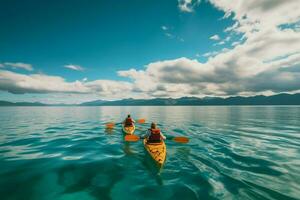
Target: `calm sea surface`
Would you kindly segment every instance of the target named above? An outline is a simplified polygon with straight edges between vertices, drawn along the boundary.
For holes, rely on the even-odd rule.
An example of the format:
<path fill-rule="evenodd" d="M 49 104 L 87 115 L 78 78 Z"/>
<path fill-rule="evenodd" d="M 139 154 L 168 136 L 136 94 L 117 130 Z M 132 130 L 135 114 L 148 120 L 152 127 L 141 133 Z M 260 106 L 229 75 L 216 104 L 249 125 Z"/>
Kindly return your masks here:
<path fill-rule="evenodd" d="M 43 200 L 62 199 L 186 199 L 300 199 L 300 107 L 167 107 L 146 107 L 0 107 L 0 200 L 29 199 Z M 147 123 L 137 126 L 136 135 L 142 135 L 152 121 L 158 122 L 159 126 L 166 136 L 185 136 L 190 138 L 190 144 L 180 144 L 167 139 L 167 158 L 164 167 L 159 171 L 144 149 L 141 141 L 134 143 L 124 143 L 120 125 L 111 131 L 105 129 L 105 123 L 112 121 L 119 122 L 129 113 L 136 119 L 145 118 Z"/>

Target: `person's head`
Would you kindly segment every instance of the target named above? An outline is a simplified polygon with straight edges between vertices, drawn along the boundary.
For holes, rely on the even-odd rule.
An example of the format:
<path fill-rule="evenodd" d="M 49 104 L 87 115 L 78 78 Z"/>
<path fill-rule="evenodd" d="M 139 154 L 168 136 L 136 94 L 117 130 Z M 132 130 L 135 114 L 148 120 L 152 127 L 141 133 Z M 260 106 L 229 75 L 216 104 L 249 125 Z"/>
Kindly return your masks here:
<path fill-rule="evenodd" d="M 131 118 L 130 114 L 128 114 L 127 118 Z"/>
<path fill-rule="evenodd" d="M 151 129 L 156 129 L 156 123 L 152 122 L 151 125 Z"/>

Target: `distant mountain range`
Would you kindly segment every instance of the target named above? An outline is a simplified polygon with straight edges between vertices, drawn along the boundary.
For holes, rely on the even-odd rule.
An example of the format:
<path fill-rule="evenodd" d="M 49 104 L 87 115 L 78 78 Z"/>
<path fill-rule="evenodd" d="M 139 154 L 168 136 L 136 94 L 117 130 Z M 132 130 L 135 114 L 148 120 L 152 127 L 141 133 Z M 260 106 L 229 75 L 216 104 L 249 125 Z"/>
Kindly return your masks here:
<path fill-rule="evenodd" d="M 0 101 L 0 106 L 75 106 L 78 104 L 46 104 L 38 102 L 15 102 L 17 103 L 6 101 Z"/>
<path fill-rule="evenodd" d="M 226 105 L 300 105 L 300 93 L 296 94 L 286 94 L 284 93 L 271 96 L 265 96 L 261 95 L 257 96 L 247 97 L 238 96 L 225 98 L 215 97 L 206 97 L 202 98 L 192 97 L 184 97 L 175 99 L 171 98 L 166 98 L 144 99 L 126 99 L 111 101 L 100 100 L 82 103 L 80 104 L 45 104 L 37 102 L 32 103 L 28 102 L 19 102 L 15 103 L 6 101 L 0 101 L 0 106 L 161 106 L 181 105 L 183 106 L 187 105 L 196 106 L 200 106 L 219 105 L 217 106 Z"/>
<path fill-rule="evenodd" d="M 45 104 L 37 102 L 19 102 L 15 103 L 6 101 L 0 101 L 0 106 L 47 106 L 47 104 Z"/>

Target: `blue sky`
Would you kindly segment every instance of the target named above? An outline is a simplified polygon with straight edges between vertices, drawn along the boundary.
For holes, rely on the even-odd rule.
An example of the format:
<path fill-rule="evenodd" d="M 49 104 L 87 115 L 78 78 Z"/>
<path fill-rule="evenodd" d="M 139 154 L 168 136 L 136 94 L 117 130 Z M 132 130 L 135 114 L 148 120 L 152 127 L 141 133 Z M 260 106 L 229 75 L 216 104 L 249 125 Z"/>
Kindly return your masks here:
<path fill-rule="evenodd" d="M 221 48 L 212 46 L 214 41 L 207 39 L 217 33 L 222 34 L 224 28 L 231 24 L 231 20 L 220 20 L 224 13 L 215 9 L 208 3 L 203 3 L 195 8 L 195 13 L 188 13 L 180 12 L 177 1 L 149 1 L 120 1 L 116 2 L 108 1 L 91 1 L 87 4 L 83 1 L 65 2 L 41 1 L 7 1 L 1 5 L 1 21 L 2 27 L 8 27 L 1 31 L 0 43 L 2 47 L 0 53 L 2 61 L 20 61 L 32 64 L 36 69 L 48 74 L 61 75 L 68 80 L 75 80 L 88 76 L 91 80 L 100 78 L 119 79 L 115 71 L 132 67 L 141 68 L 152 61 L 178 58 L 183 56 L 193 58 L 198 54 L 203 54 L 214 49 Z M 70 71 L 61 67 L 67 64 L 74 64 L 86 67 L 86 73 L 69 73 Z M 161 27 L 167 27 L 166 32 Z M 166 36 L 167 32 L 173 36 Z"/>
<path fill-rule="evenodd" d="M 289 47 L 287 37 L 299 38 L 299 14 L 290 14 L 290 18 L 284 17 L 286 6 L 290 6 L 289 12 L 293 12 L 293 4 L 264 1 L 256 1 L 233 7 L 224 1 L 177 0 L 155 1 L 151 0 L 103 1 L 71 1 L 5 0 L 0 2 L 0 99 L 13 101 L 76 102 L 98 99 L 141 98 L 195 96 L 219 96 L 265 94 L 296 91 L 300 89 L 299 85 L 292 81 L 298 77 L 298 72 L 290 74 L 280 74 L 272 81 L 286 85 L 281 88 L 274 88 L 264 85 L 261 77 L 267 78 L 278 71 L 278 67 L 263 66 L 255 69 L 268 59 L 280 58 L 297 60 L 290 68 L 298 64 L 299 47 Z M 273 39 L 284 46 L 282 52 L 269 48 L 275 54 L 258 57 L 250 51 L 265 51 L 258 46 L 254 49 L 249 49 L 260 42 Z M 251 85 L 251 78 L 260 81 L 262 85 Z M 288 29 L 289 33 L 278 26 L 293 24 Z M 275 18 L 272 22 L 266 20 L 266 13 Z M 239 56 L 250 58 L 243 60 L 236 60 Z M 124 90 L 128 91 L 126 95 L 120 95 Z M 235 86 L 240 84 L 244 86 L 240 89 Z M 245 66 L 249 63 L 256 66 Z M 275 38 L 267 38 L 269 34 Z M 242 52 L 247 55 L 238 55 Z M 275 12 L 281 14 L 274 16 Z"/>

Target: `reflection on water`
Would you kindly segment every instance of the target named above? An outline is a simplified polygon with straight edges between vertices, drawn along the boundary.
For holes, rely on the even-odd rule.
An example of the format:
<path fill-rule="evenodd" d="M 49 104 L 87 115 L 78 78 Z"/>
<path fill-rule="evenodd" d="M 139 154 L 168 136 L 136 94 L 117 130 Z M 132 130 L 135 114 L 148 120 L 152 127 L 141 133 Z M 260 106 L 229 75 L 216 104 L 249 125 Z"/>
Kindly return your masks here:
<path fill-rule="evenodd" d="M 152 199 L 263 199 L 299 199 L 300 193 L 300 107 L 274 107 L 270 106 L 262 107 L 190 107 L 186 106 L 162 107 L 114 107 L 0 107 L 0 199 L 139 199 L 143 198 Z M 124 142 L 121 127 L 117 126 L 113 129 L 106 129 L 105 124 L 109 122 L 120 122 L 129 113 L 136 119 L 145 118 L 147 123 L 137 125 L 136 135 L 143 135 L 152 121 L 157 122 L 165 135 L 173 136 L 178 135 L 189 137 L 191 141 L 187 144 L 182 144 L 171 141 L 166 141 L 167 149 L 167 159 L 163 168 L 159 169 L 144 150 L 142 141 L 132 143 Z"/>

